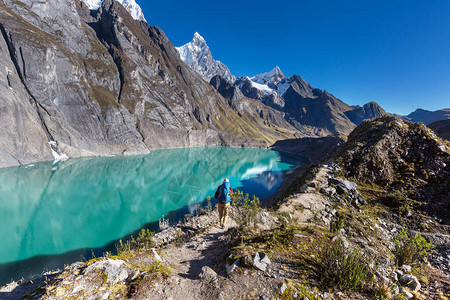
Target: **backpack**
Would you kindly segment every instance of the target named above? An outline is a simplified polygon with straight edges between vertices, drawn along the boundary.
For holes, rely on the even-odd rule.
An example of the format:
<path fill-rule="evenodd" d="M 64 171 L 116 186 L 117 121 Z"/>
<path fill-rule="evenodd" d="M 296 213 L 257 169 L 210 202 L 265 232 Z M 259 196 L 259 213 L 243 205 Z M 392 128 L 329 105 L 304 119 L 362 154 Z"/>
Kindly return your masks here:
<path fill-rule="evenodd" d="M 223 203 L 227 202 L 229 194 L 229 183 L 224 183 L 219 187 L 220 193 L 218 199 L 218 201 Z"/>
<path fill-rule="evenodd" d="M 219 185 L 216 191 L 214 196 L 216 200 L 217 199 L 218 200 L 220 193 L 220 191 L 221 185 Z"/>

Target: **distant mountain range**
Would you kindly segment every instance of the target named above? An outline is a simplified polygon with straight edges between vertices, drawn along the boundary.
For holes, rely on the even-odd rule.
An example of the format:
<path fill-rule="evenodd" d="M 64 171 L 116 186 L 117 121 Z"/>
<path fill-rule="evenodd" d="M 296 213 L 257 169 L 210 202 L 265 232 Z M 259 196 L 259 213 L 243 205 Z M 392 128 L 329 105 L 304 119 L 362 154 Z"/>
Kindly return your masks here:
<path fill-rule="evenodd" d="M 297 75 L 286 78 L 278 66 L 268 72 L 250 77 L 236 77 L 232 75 L 228 67 L 219 61 L 215 61 L 205 40 L 197 31 L 193 37 L 192 41 L 183 46 L 177 48 L 180 54 L 180 58 L 190 66 L 207 81 L 211 83 L 226 99 L 239 101 L 245 98 L 257 100 L 283 114 L 285 120 L 303 135 L 308 136 L 320 136 L 332 134 L 348 134 L 365 119 L 382 116 L 387 114 L 376 102 L 367 103 L 362 107 L 348 105 L 328 92 L 313 87 Z M 219 76 L 225 80 L 220 80 L 215 76 Z"/>
<path fill-rule="evenodd" d="M 431 123 L 436 121 L 450 119 L 450 108 L 434 111 L 430 111 L 422 109 L 418 109 L 406 116 L 405 119 L 408 120 L 415 122 L 421 122 L 425 124 L 425 125 L 429 125 Z"/>

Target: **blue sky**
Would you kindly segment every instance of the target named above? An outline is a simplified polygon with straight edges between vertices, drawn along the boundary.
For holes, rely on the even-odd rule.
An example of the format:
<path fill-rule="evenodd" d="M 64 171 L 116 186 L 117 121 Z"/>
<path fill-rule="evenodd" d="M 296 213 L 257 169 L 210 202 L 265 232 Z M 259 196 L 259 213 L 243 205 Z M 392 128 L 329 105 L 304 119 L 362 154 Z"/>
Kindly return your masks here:
<path fill-rule="evenodd" d="M 176 47 L 190 41 L 196 30 L 205 38 L 215 59 L 221 61 L 228 66 L 235 76 L 251 76 L 268 71 L 278 65 L 287 77 L 297 73 L 313 86 L 330 92 L 342 100 L 353 105 L 376 101 L 389 112 L 407 114 L 418 108 L 434 110 L 450 107 L 450 0 L 431 1 L 417 0 L 337 1 L 321 0 L 299 1 L 272 1 L 236 0 L 222 1 L 201 0 L 181 1 L 177 0 L 155 1 L 138 0 L 148 22 L 161 28 Z"/>

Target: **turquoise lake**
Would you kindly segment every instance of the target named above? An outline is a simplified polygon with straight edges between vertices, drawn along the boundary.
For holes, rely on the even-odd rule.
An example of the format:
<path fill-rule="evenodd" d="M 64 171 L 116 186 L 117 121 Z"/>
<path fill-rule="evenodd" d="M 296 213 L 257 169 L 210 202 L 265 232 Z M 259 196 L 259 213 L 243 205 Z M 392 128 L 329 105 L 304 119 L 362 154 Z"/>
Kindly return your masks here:
<path fill-rule="evenodd" d="M 12 279 L 27 278 L 40 274 L 43 270 L 59 268 L 66 264 L 84 259 L 89 259 L 93 251 L 98 256 L 104 251 L 113 249 L 114 243 L 144 227 L 155 229 L 158 220 L 164 215 L 174 222 L 184 214 L 195 210 L 198 203 L 203 203 L 207 196 L 214 197 L 214 192 L 226 176 L 230 179 L 231 186 L 262 199 L 272 194 L 279 185 L 285 172 L 302 162 L 301 158 L 263 149 L 214 147 L 154 150 L 148 155 L 121 157 L 71 159 L 60 163 L 43 162 L 32 165 L 0 169 L 0 239 L 2 243 L 0 250 L 0 283 L 8 282 Z"/>

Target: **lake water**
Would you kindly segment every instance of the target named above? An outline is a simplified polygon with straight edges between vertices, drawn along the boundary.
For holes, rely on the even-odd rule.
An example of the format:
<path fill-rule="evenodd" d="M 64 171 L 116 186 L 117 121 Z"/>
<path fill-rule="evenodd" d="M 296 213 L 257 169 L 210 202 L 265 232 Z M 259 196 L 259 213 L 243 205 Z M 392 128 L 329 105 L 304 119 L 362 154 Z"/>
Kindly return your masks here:
<path fill-rule="evenodd" d="M 281 154 L 277 152 L 264 149 L 213 147 L 161 150 L 154 151 L 147 155 L 124 157 L 71 159 L 54 165 L 50 161 L 31 165 L 0 169 L 0 239 L 2 243 L 0 250 L 0 284 L 21 278 L 29 278 L 40 274 L 43 270 L 60 268 L 65 264 L 99 255 L 108 250 L 113 250 L 116 240 L 126 237 L 144 227 L 154 229 L 159 219 L 165 214 L 173 223 L 184 214 L 192 211 L 209 196 L 214 197 L 214 193 L 225 177 L 230 178 L 231 186 L 262 199 L 273 193 L 280 184 L 284 172 L 303 162 L 300 158 Z"/>

